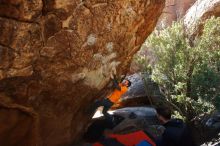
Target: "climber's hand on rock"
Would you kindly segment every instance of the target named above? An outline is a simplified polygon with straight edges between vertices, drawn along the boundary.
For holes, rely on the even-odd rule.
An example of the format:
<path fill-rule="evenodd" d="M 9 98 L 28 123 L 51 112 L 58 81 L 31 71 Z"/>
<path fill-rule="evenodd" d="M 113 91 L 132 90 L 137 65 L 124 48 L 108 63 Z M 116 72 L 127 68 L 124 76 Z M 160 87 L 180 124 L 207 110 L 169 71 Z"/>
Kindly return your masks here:
<path fill-rule="evenodd" d="M 116 79 L 116 69 L 115 68 L 111 70 L 111 74 L 110 75 L 111 79 Z"/>
<path fill-rule="evenodd" d="M 114 79 L 114 75 L 111 73 L 110 75 L 111 79 Z"/>
<path fill-rule="evenodd" d="M 121 78 L 123 81 L 126 77 L 126 75 L 121 75 L 120 79 Z"/>

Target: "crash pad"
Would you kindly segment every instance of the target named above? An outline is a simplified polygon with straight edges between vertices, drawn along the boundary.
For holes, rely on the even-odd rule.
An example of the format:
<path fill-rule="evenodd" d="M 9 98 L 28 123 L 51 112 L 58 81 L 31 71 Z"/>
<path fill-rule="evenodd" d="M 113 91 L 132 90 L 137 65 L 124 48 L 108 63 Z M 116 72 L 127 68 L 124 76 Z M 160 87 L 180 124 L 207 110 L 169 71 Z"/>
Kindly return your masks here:
<path fill-rule="evenodd" d="M 146 141 L 153 146 L 157 146 L 156 145 L 153 141 L 145 132 L 141 131 L 136 131 L 138 132 L 135 132 L 127 134 L 119 135 L 120 134 L 115 134 L 109 135 L 109 137 L 114 138 L 118 141 L 126 146 L 134 146 L 145 140 Z"/>

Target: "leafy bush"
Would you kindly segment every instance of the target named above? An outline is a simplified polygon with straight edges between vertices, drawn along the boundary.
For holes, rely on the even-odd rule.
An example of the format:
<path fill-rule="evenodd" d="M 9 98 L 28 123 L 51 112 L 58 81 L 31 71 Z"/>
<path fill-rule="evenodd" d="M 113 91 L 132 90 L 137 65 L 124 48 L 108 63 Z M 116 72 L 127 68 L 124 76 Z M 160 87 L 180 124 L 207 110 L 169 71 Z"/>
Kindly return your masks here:
<path fill-rule="evenodd" d="M 215 18 L 213 17 L 205 22 L 203 31 L 201 35 L 193 38 L 188 36 L 183 24 L 180 22 L 173 23 L 171 27 L 165 29 L 160 31 L 156 31 L 146 40 L 145 46 L 152 51 L 156 60 L 154 63 L 149 63 L 149 59 L 145 56 L 140 59 L 139 57 L 136 57 L 139 63 L 145 65 L 145 71 L 152 73 L 152 77 L 154 81 L 158 83 L 164 90 L 168 100 L 173 103 L 177 105 L 181 110 L 181 111 L 187 119 L 190 119 L 197 115 L 201 113 L 207 112 L 216 108 L 220 108 L 220 18 Z"/>

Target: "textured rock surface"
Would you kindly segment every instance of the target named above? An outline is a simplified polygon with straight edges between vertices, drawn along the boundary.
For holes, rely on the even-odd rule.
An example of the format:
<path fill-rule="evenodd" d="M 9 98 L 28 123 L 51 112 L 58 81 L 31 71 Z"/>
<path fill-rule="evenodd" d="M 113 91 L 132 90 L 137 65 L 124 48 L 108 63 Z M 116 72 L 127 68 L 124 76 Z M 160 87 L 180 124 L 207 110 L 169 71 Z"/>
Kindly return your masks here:
<path fill-rule="evenodd" d="M 202 25 L 203 26 L 201 22 L 205 22 L 203 21 L 213 16 L 219 17 L 220 15 L 220 0 L 198 0 L 188 11 L 184 18 L 184 23 L 186 27 L 187 27 L 190 34 L 194 34 L 201 30 Z"/>
<path fill-rule="evenodd" d="M 8 122 L 8 129 L 1 125 L 0 135 L 11 135 L 10 127 L 17 127 L 19 131 L 17 136 L 12 137 L 14 141 L 20 141 L 22 145 L 43 145 L 47 146 L 64 145 L 68 145 L 79 140 L 86 127 L 90 116 L 84 112 L 95 98 L 104 96 L 103 88 L 108 84 L 110 71 L 116 69 L 119 74 L 126 71 L 132 56 L 140 47 L 143 42 L 154 28 L 161 13 L 164 6 L 164 0 L 119 0 L 55 0 L 19 0 L 15 1 L 11 0 L 0 0 L 0 94 L 3 99 L 7 97 L 7 102 L 1 100 L 1 109 L 0 114 L 8 120 L 6 114 L 14 118 L 13 122 Z M 28 124 L 21 123 L 24 119 Z M 4 123 L 7 121 L 0 121 Z"/>
<path fill-rule="evenodd" d="M 175 21 L 181 19 L 185 15 L 187 10 L 197 1 L 195 0 L 166 0 L 166 4 L 162 14 L 160 17 L 159 21 L 158 22 L 158 26 L 159 28 L 162 27 L 170 26 L 174 20 Z"/>
<path fill-rule="evenodd" d="M 0 145 L 5 146 L 17 145 L 21 145 L 26 146 L 33 145 L 33 143 L 37 143 L 40 144 L 39 134 L 38 130 L 39 120 L 36 113 L 31 109 L 26 107 L 21 106 L 17 104 L 11 102 L 9 98 L 5 96 L 0 96 L 0 124 Z"/>

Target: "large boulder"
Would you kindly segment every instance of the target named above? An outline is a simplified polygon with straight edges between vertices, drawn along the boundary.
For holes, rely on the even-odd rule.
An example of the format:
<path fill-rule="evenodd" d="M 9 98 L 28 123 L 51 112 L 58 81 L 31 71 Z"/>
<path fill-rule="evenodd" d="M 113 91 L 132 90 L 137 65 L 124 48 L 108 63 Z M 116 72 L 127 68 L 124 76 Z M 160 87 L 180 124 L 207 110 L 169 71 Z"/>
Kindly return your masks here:
<path fill-rule="evenodd" d="M 220 0 L 199 0 L 194 3 L 194 4 L 187 12 L 184 18 L 184 24 L 186 27 L 188 31 L 189 35 L 194 35 L 198 33 L 202 30 L 202 27 L 206 19 L 211 18 L 209 17 L 214 16 L 219 17 L 220 15 Z"/>
<path fill-rule="evenodd" d="M 84 132 L 91 117 L 92 116 L 85 111 L 92 103 L 95 98 L 104 97 L 106 94 L 106 87 L 110 80 L 109 75 L 112 70 L 117 70 L 118 74 L 125 73 L 130 63 L 131 58 L 154 28 L 165 4 L 164 0 L 95 0 L 19 0 L 15 1 L 11 0 L 0 0 L 0 95 L 2 99 L 8 98 L 4 104 L 4 109 L 0 113 L 5 118 L 10 115 L 8 118 L 16 116 L 12 122 L 9 122 L 7 126 L 17 128 L 21 136 L 14 136 L 4 141 L 19 141 L 21 146 L 26 145 L 30 146 L 37 145 L 53 146 L 60 145 L 68 145 L 79 140 Z M 10 135 L 12 131 L 10 127 L 0 130 L 0 135 Z M 27 124 L 22 123 L 21 120 L 25 120 Z M 5 127 L 1 125 L 1 129 Z M 3 145 L 0 140 L 0 145 Z"/>

